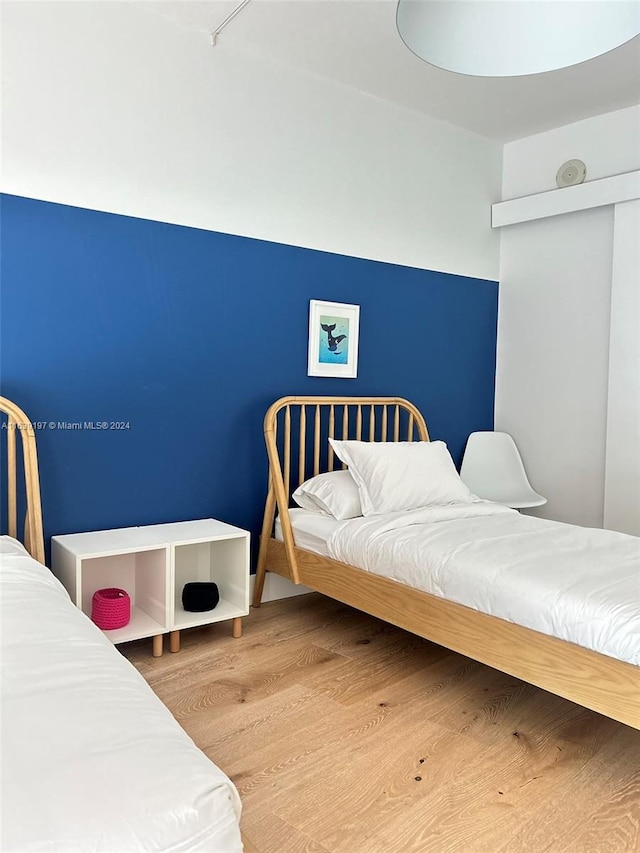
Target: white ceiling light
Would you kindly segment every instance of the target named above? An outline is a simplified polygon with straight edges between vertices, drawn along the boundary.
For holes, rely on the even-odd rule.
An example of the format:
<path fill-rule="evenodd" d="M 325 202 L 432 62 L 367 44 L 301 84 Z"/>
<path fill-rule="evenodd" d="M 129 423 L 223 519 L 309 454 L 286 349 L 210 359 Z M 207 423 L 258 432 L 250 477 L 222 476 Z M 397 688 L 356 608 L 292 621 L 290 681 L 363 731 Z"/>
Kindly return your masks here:
<path fill-rule="evenodd" d="M 600 55 L 621 45 L 640 33 L 640 2 L 636 0 L 514 0 L 399 0 L 396 17 L 399 34 L 409 49 L 426 62 L 447 70 L 474 76 L 496 77 L 529 75 L 567 67 Z"/>

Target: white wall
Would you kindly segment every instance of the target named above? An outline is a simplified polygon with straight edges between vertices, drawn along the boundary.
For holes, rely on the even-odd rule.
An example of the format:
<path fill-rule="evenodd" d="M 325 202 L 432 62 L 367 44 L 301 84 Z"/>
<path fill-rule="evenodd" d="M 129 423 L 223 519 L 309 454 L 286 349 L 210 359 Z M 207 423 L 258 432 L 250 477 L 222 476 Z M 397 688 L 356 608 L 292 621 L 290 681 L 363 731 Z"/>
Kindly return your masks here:
<path fill-rule="evenodd" d="M 640 463 L 632 444 L 625 447 L 626 464 L 606 477 L 606 439 L 608 424 L 625 424 L 626 436 L 632 428 L 639 390 L 630 366 L 625 373 L 624 390 L 618 385 L 610 400 L 609 375 L 610 343 L 614 354 L 630 349 L 618 336 L 640 334 L 636 306 L 638 282 L 629 265 L 633 250 L 620 248 L 621 235 L 616 228 L 616 256 L 627 273 L 616 278 L 626 287 L 615 286 L 615 317 L 627 316 L 627 323 L 614 323 L 616 337 L 610 341 L 613 248 L 614 242 L 614 206 L 610 206 L 501 228 L 501 262 L 496 395 L 496 427 L 512 433 L 520 447 L 534 487 L 550 500 L 534 514 L 592 526 L 603 525 L 606 480 L 612 506 L 613 493 L 630 494 L 632 478 L 640 476 Z M 640 108 L 635 107 L 573 124 L 506 145 L 504 153 L 503 199 L 553 188 L 557 169 L 565 160 L 577 157 L 586 161 L 589 180 L 640 168 Z M 607 526 L 630 530 L 627 518 L 640 513 L 640 506 L 628 510 L 626 520 L 608 515 Z"/>
<path fill-rule="evenodd" d="M 501 149 L 496 143 L 330 81 L 239 51 L 231 29 L 213 50 L 205 33 L 178 26 L 132 3 L 3 3 L 3 190 L 8 193 L 476 277 L 498 278 L 499 235 L 491 231 L 489 206 L 500 197 Z"/>
<path fill-rule="evenodd" d="M 615 210 L 610 344 L 606 450 L 605 465 L 604 526 L 640 536 L 640 199 L 616 205 Z"/>
<path fill-rule="evenodd" d="M 496 428 L 514 435 L 534 488 L 548 498 L 548 504 L 534 513 L 542 516 L 592 526 L 603 526 L 604 464 L 613 227 L 612 208 L 601 208 L 503 228 L 496 398 Z"/>

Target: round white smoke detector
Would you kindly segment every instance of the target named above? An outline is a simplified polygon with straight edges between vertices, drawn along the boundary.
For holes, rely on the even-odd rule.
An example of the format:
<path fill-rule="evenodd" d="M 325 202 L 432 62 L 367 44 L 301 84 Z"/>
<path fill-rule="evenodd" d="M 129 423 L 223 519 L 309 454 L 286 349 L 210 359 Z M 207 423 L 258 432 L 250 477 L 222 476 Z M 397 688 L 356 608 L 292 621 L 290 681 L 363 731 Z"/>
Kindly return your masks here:
<path fill-rule="evenodd" d="M 583 183 L 586 177 L 586 166 L 584 162 L 578 159 L 571 159 L 562 164 L 556 175 L 556 184 L 560 188 L 577 185 Z"/>

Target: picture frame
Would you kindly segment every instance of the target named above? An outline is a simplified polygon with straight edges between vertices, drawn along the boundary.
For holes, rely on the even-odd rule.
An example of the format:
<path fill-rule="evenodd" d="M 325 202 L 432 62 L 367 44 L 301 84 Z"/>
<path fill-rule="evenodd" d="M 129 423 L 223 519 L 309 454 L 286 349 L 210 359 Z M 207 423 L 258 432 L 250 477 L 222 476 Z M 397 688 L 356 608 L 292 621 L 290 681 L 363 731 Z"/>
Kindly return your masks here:
<path fill-rule="evenodd" d="M 359 320 L 360 309 L 359 305 L 314 300 L 310 300 L 308 350 L 308 375 L 319 377 L 356 378 L 358 366 Z"/>

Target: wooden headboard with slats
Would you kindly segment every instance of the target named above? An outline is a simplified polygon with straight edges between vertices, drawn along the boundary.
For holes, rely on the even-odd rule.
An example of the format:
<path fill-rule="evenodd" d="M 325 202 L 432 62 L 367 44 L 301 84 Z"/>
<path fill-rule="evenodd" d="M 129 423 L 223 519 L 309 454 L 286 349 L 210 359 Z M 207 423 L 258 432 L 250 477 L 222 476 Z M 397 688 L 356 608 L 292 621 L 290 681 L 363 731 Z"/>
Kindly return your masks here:
<path fill-rule="evenodd" d="M 291 579 L 298 582 L 294 551 L 293 534 L 288 512 L 292 491 L 309 477 L 335 469 L 336 459 L 327 439 L 378 441 L 429 441 L 429 436 L 425 422 L 419 410 L 406 399 L 395 397 L 367 397 L 287 396 L 276 401 L 267 411 L 264 422 L 264 431 L 269 463 L 269 483 L 258 563 L 258 576 L 266 559 L 268 541 L 272 534 L 277 505 L 285 546 L 291 567 Z"/>
<path fill-rule="evenodd" d="M 6 427 L 7 453 L 6 475 L 7 479 L 7 529 L 10 536 L 18 539 L 18 459 L 16 433 L 20 436 L 24 474 L 26 509 L 24 525 L 24 546 L 35 559 L 44 564 L 45 560 L 44 542 L 35 431 L 26 414 L 15 404 L 6 398 L 0 396 L 0 412 L 7 415 Z"/>

